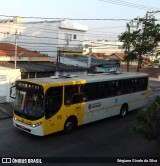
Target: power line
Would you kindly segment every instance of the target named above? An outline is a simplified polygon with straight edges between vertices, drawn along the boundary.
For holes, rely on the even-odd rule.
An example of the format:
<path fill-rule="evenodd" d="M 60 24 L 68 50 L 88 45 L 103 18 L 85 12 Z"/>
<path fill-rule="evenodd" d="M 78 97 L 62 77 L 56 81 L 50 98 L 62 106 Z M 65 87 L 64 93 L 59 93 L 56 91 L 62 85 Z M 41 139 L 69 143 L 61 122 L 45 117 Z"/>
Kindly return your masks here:
<path fill-rule="evenodd" d="M 116 36 L 115 34 L 120 34 L 118 33 L 112 32 L 102 31 L 92 30 L 88 30 L 90 31 L 86 32 L 86 34 L 82 35 L 79 34 L 78 36 L 84 36 L 86 35 L 90 37 L 96 36 L 94 37 L 99 36 L 101 36 L 105 34 L 105 36 L 107 36 L 106 34 L 114 34 L 114 36 Z M 43 28 L 37 27 L 39 28 L 35 27 L 32 27 L 32 29 L 33 29 L 37 30 L 35 29 L 42 30 L 39 32 L 43 32 L 49 34 L 57 34 L 57 31 L 58 30 L 50 29 Z M 9 28 L 14 30 L 16 29 L 12 27 L 10 27 L 10 25 L 6 26 L 6 25 L 0 25 L 0 27 L 5 28 Z M 112 27 L 103 27 L 102 28 L 98 28 L 100 29 L 113 28 Z M 15 28 L 20 29 L 25 30 L 25 28 L 21 27 L 16 28 L 18 27 Z M 114 28 L 124 27 L 126 26 L 116 26 L 118 27 L 113 27 Z M 58 32 L 60 34 L 65 34 L 65 32 Z M 41 31 L 43 30 L 50 30 L 48 31 Z M 95 33 L 90 33 L 92 32 L 97 32 Z M 57 26 L 53 26 L 51 27 L 55 27 Z M 33 37 L 35 36 L 31 36 L 29 37 Z M 42 38 L 44 37 L 40 37 L 38 38 Z M 45 38 L 49 38 L 51 37 L 47 37 Z M 50 38 L 53 39 L 55 38 Z M 98 35 L 97 33 L 98 31 Z M 36 37 L 38 37 L 37 35 Z"/>
<path fill-rule="evenodd" d="M 123 45 L 114 44 L 110 44 L 108 43 L 106 44 L 102 44 L 97 46 L 93 46 L 89 45 L 89 47 L 92 47 L 94 49 L 106 49 L 106 46 L 113 46 L 118 47 Z M 0 50 L 11 51 L 16 51 L 13 49 L 14 50 L 3 49 L 0 48 Z M 10 44 L 9 42 L 5 42 L 5 43 Z M 139 46 L 141 47 L 137 47 L 140 48 L 145 48 L 143 47 Z M 39 51 L 37 52 L 41 52 L 43 51 Z M 45 52 L 44 49 L 43 52 Z M 59 44 L 54 44 L 57 45 Z M 33 44 L 32 42 L 31 44 Z M 46 51 L 48 51 L 47 49 Z M 0 42 L 0 44 L 1 44 L 1 43 Z M 46 42 L 46 44 L 47 44 L 47 43 Z M 99 48 L 99 46 L 100 46 L 100 47 Z M 148 47 L 149 47 L 149 46 L 148 45 Z M 22 47 L 21 46 L 21 48 L 22 48 Z M 27 49 L 26 48 L 26 50 L 27 50 Z"/>
<path fill-rule="evenodd" d="M 13 17 L 11 18 L 16 17 L 25 18 L 40 19 L 45 20 L 47 22 L 46 20 L 54 20 L 58 22 L 61 21 L 69 20 L 73 20 L 88 21 L 129 21 L 132 19 L 127 19 L 121 18 L 123 19 L 119 18 L 118 19 L 108 18 L 56 18 L 42 17 L 32 17 L 26 16 L 28 17 L 22 16 L 12 16 L 4 15 L 0 15 L 2 17 Z"/>
<path fill-rule="evenodd" d="M 104 33 L 109 33 L 113 35 L 111 36 L 116 36 L 115 33 L 111 32 L 108 32 L 96 31 L 96 34 L 87 32 L 86 34 L 82 35 L 77 35 L 79 36 L 83 36 L 83 37 L 87 36 L 91 37 L 95 36 L 94 37 L 98 36 L 98 37 L 103 35 L 105 37 L 109 36 L 109 37 L 112 35 L 107 35 Z M 41 38 L 48 39 L 52 39 L 67 40 L 63 38 L 45 37 L 37 36 L 33 36 L 23 35 L 23 31 L 20 36 L 33 38 L 33 37 L 35 38 L 39 38 L 43 39 Z M 7 25 L 0 25 L 0 27 L 7 28 L 15 30 L 15 28 L 18 29 L 23 29 L 23 27 L 17 27 L 13 28 L 15 27 L 10 27 L 10 25 L 6 26 Z M 42 31 L 41 32 L 56 34 L 57 34 L 57 31 L 56 30 L 51 30 L 54 32 Z M 0 32 L 1 34 L 5 34 L 7 33 L 7 35 L 16 35 L 14 34 L 5 32 Z M 74 41 L 84 42 L 82 41 L 84 40 L 79 40 L 75 39 Z M 45 29 L 47 28 L 40 28 L 32 27 L 37 29 L 39 30 L 40 29 Z M 58 34 L 65 34 L 65 32 L 62 33 L 58 32 Z M 101 32 L 99 33 L 97 35 L 97 32 Z M 52 29 L 47 29 L 49 30 L 50 30 Z M 118 32 L 117 34 L 119 34 Z M 101 33 L 103 34 L 100 34 Z"/>
<path fill-rule="evenodd" d="M 102 27 L 96 28 L 92 28 L 90 29 L 92 32 L 92 29 L 94 30 L 95 29 L 107 29 L 114 28 L 118 28 L 127 27 L 125 26 L 116 26 L 112 27 Z"/>
<path fill-rule="evenodd" d="M 139 9 L 151 10 L 155 10 L 156 9 L 157 11 L 158 8 L 148 6 L 144 5 L 137 4 L 135 3 L 131 3 L 126 1 L 118 0 L 98 0 L 100 1 L 107 2 L 105 3 L 110 3 L 123 6 L 128 7 Z"/>
<path fill-rule="evenodd" d="M 49 30 L 47 31 L 41 31 L 39 32 L 43 32 L 51 34 L 57 34 L 57 30 L 53 29 L 40 28 L 40 26 L 43 26 L 41 25 L 38 27 L 33 27 L 35 26 L 29 28 L 31 28 L 37 30 L 35 29 L 42 30 Z M 24 27 L 19 27 L 21 26 L 16 27 L 18 26 L 14 27 L 10 27 L 12 26 L 5 24 L 7 25 L 1 25 L 0 23 L 0 27 L 5 28 L 14 29 L 12 30 L 19 29 L 26 30 L 26 28 Z M 65 32 L 58 32 L 59 34 L 63 34 L 67 33 L 67 31 Z M 98 32 L 106 33 L 108 32 L 104 32 L 100 31 Z M 57 26 L 52 26 L 52 25 L 49 27 L 55 27 Z M 92 31 L 95 32 L 93 30 L 88 30 L 92 32 Z M 92 34 L 94 33 L 89 33 Z M 83 35 L 78 35 L 81 36 Z M 87 31 L 86 33 L 88 33 Z"/>

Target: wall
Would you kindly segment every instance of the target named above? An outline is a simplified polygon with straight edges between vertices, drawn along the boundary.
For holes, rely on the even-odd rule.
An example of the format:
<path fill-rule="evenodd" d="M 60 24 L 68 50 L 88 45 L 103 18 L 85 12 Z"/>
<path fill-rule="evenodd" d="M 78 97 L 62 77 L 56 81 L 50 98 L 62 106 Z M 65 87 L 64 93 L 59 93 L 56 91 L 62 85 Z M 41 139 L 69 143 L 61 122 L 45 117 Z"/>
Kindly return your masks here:
<path fill-rule="evenodd" d="M 9 89 L 15 85 L 15 82 L 16 80 L 21 78 L 21 73 L 19 69 L 12 69 L 1 67 L 0 68 L 0 103 L 8 102 L 12 102 L 15 100 L 11 98 L 10 99 L 10 94 L 11 90 L 10 92 L 11 89 Z M 15 93 L 15 88 L 12 88 L 12 96 L 13 96 L 17 95 Z"/>
<path fill-rule="evenodd" d="M 90 53 L 89 52 L 89 48 L 92 48 L 92 52 L 95 53 L 102 53 L 110 55 L 110 54 L 115 53 L 124 53 L 124 49 L 122 49 L 123 42 L 122 44 L 122 42 L 118 42 L 114 41 L 116 42 L 104 41 L 95 41 L 93 42 L 89 41 L 85 41 L 84 44 L 84 46 L 86 46 L 84 49 L 84 54 Z"/>
<path fill-rule="evenodd" d="M 7 42 L 13 44 L 15 44 L 15 36 L 16 30 L 17 28 L 18 40 L 17 38 L 18 44 L 18 46 L 28 49 L 28 50 L 37 51 L 50 56 L 55 57 L 57 56 L 57 47 L 60 47 L 65 48 L 66 44 L 67 44 L 65 38 L 65 33 L 74 34 L 78 35 L 76 40 L 72 40 L 67 47 L 78 47 L 82 45 L 84 35 L 85 31 L 83 30 L 83 26 L 81 26 L 77 24 L 72 24 L 64 22 L 65 23 L 61 25 L 61 21 L 45 21 L 43 22 L 26 22 L 16 23 L 12 22 L 0 23 L 0 42 Z M 73 25 L 78 25 L 74 27 Z"/>
<path fill-rule="evenodd" d="M 0 41 L 3 42 L 7 42 L 13 44 L 15 44 L 15 33 L 17 28 L 18 40 L 17 39 L 18 46 L 25 48 L 29 50 L 36 51 L 46 54 L 50 55 L 51 56 L 55 56 L 57 51 L 57 47 L 58 39 L 57 31 L 58 23 L 56 22 L 49 23 L 47 22 L 37 22 L 39 23 L 33 22 L 35 23 L 0 23 Z"/>

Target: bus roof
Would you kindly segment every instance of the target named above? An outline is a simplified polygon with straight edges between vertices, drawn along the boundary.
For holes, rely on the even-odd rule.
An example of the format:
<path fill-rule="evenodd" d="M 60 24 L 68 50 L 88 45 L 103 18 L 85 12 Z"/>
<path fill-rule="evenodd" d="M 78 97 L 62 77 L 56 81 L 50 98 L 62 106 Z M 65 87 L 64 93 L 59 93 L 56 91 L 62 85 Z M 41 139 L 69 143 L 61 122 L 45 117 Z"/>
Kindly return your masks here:
<path fill-rule="evenodd" d="M 25 79 L 20 80 L 18 81 L 22 81 L 34 83 L 40 85 L 58 84 L 59 85 L 77 84 L 89 83 L 96 82 L 111 80 L 117 80 L 129 78 L 146 77 L 148 76 L 148 74 L 136 72 L 133 73 L 129 72 L 124 72 L 126 73 L 121 73 L 113 74 L 109 73 L 95 74 L 82 75 L 76 76 L 70 75 L 72 76 L 65 76 L 55 77 L 57 76 L 41 78 Z"/>

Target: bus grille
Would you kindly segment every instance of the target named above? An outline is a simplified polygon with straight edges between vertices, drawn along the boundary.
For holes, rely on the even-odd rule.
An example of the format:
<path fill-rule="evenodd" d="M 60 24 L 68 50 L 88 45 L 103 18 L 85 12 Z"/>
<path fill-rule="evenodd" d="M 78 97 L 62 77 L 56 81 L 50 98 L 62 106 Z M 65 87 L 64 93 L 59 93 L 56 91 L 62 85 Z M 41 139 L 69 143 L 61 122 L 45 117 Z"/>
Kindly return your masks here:
<path fill-rule="evenodd" d="M 26 128 L 23 126 L 16 124 L 17 127 L 28 132 L 31 132 L 31 130 L 27 128 Z"/>

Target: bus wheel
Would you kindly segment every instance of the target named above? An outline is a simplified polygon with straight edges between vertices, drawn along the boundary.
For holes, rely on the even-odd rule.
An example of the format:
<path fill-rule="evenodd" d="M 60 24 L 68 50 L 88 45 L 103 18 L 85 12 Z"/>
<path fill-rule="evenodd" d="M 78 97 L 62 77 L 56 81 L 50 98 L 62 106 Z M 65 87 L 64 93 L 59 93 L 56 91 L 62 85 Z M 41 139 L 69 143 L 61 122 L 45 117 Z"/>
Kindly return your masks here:
<path fill-rule="evenodd" d="M 77 121 L 76 118 L 72 117 L 71 117 L 67 119 L 64 126 L 64 132 L 67 134 L 71 133 L 75 128 L 77 124 L 76 121 Z"/>
<path fill-rule="evenodd" d="M 120 110 L 120 117 L 122 117 L 122 118 L 126 116 L 128 112 L 128 105 L 127 104 L 123 104 Z"/>

